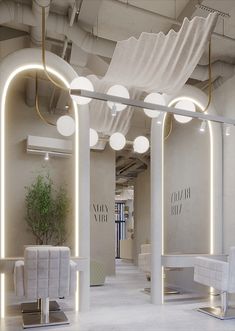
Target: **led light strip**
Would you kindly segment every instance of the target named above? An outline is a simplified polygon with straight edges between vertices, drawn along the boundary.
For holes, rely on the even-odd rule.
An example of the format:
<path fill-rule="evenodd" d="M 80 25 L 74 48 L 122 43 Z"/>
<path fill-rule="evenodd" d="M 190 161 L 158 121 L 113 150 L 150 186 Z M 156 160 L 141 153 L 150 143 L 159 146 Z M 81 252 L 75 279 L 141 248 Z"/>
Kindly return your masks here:
<path fill-rule="evenodd" d="M 75 123 L 75 202 L 74 200 L 75 208 L 75 256 L 78 257 L 79 255 L 79 133 L 78 122 L 79 120 L 77 103 L 73 101 L 73 105 L 75 112 L 74 111 Z M 79 310 L 79 272 L 77 272 L 77 287 L 75 295 L 75 311 L 78 312 Z"/>
<path fill-rule="evenodd" d="M 164 255 L 164 223 L 165 225 L 164 218 L 164 187 L 165 189 L 164 180 L 164 140 L 165 142 L 164 135 L 166 119 L 167 114 L 165 112 L 162 122 L 162 161 L 162 255 Z M 164 303 L 164 290 L 165 286 L 164 273 L 164 268 L 162 265 L 162 271 L 161 269 L 162 275 L 162 303 Z"/>
<path fill-rule="evenodd" d="M 214 254 L 214 161 L 213 163 L 214 157 L 214 146 L 213 133 L 212 126 L 211 122 L 208 122 L 209 131 L 210 137 L 210 254 Z"/>
<path fill-rule="evenodd" d="M 1 103 L 1 219 L 0 228 L 1 232 L 0 237 L 1 242 L 0 249 L 0 257 L 1 259 L 5 258 L 5 126 L 6 100 L 8 89 L 11 83 L 17 75 L 23 71 L 33 69 L 40 70 L 44 70 L 43 66 L 37 63 L 33 63 L 18 67 L 12 71 L 5 83 L 3 90 L 2 98 Z M 79 257 L 79 191 L 79 162 L 78 157 L 79 153 L 78 148 L 78 113 L 77 104 L 73 102 L 74 109 L 75 125 L 76 130 L 75 131 L 75 255 Z M 5 274 L 1 274 L 0 280 L 1 298 L 1 308 L 0 314 L 1 318 L 5 318 Z M 47 67 L 47 69 L 50 73 L 54 75 L 64 83 L 67 88 L 70 86 L 67 80 L 58 72 L 51 67 Z M 78 310 L 78 290 L 76 296 L 76 310 Z M 78 283 L 77 286 L 78 289 Z"/>

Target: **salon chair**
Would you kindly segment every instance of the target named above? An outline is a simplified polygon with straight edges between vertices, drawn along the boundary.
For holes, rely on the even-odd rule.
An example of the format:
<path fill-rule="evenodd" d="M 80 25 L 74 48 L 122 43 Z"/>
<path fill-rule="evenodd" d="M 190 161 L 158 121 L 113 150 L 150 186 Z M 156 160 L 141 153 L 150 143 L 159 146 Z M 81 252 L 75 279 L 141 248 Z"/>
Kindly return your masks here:
<path fill-rule="evenodd" d="M 201 308 L 198 309 L 199 311 L 210 315 L 223 320 L 228 319 L 235 318 L 235 308 L 230 307 L 228 304 L 228 297 L 229 293 L 235 293 L 235 247 L 231 247 L 229 253 L 228 262 L 221 261 L 208 258 L 204 257 L 199 257 L 195 258 L 194 269 L 194 281 L 207 286 L 212 287 L 220 291 L 221 301 L 221 306 L 213 306 Z"/>
<path fill-rule="evenodd" d="M 25 302 L 21 304 L 21 312 L 23 313 L 27 313 L 40 312 L 41 310 L 41 301 L 39 298 L 37 301 L 33 302 Z M 60 307 L 57 301 L 53 300 L 50 300 L 49 303 L 49 310 L 51 311 L 55 311 L 60 310 Z M 53 247 L 53 245 L 24 245 L 24 249 L 26 249 L 28 247 Z"/>
<path fill-rule="evenodd" d="M 44 247 L 36 246 L 34 247 L 26 247 L 24 254 L 24 261 L 18 261 L 15 263 L 14 276 L 15 291 L 17 296 L 27 299 L 40 300 L 41 303 L 39 312 L 23 313 L 23 328 L 27 328 L 54 325 L 70 324 L 64 312 L 60 310 L 56 311 L 49 311 L 49 297 L 56 298 L 63 298 L 68 296 L 74 294 L 76 287 L 76 265 L 70 258 L 70 249 L 67 247 Z"/>
<path fill-rule="evenodd" d="M 138 266 L 140 270 L 146 273 L 146 277 L 148 281 L 151 281 L 151 244 L 142 244 L 141 247 L 141 252 L 138 256 Z M 176 294 L 180 294 L 180 291 L 177 289 L 172 288 L 168 287 L 164 287 L 164 294 L 167 295 Z M 152 292 L 151 291 L 151 288 L 149 287 L 148 287 L 143 290 L 148 293 Z M 176 268 L 165 268 L 166 271 L 176 270 Z M 178 267 L 177 270 L 179 269 Z M 165 278 L 165 273 L 164 276 Z"/>

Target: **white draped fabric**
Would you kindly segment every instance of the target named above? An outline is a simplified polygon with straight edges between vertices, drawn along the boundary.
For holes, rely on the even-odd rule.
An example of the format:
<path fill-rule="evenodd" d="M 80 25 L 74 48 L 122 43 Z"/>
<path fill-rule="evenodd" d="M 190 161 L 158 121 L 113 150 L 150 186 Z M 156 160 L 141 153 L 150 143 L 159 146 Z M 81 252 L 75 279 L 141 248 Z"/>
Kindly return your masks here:
<path fill-rule="evenodd" d="M 153 92 L 159 92 L 169 94 L 181 89 L 195 68 L 204 52 L 216 24 L 218 15 L 215 13 L 209 14 L 207 18 L 194 17 L 190 22 L 186 17 L 178 33 L 172 30 L 166 35 L 161 32 L 157 34 L 143 32 L 138 39 L 132 37 L 127 40 L 121 41 L 117 43 L 110 65 L 106 74 L 101 80 L 94 76 L 88 77 L 94 82 L 95 90 L 106 93 L 108 88 L 114 84 L 120 84 L 125 86 L 129 89 L 131 98 L 139 97 L 143 91 L 148 93 Z M 91 127 L 106 134 L 110 134 L 116 131 L 126 134 L 129 129 L 132 111 L 129 107 L 113 118 L 110 110 L 105 102 L 97 101 L 92 101 L 91 108 Z"/>

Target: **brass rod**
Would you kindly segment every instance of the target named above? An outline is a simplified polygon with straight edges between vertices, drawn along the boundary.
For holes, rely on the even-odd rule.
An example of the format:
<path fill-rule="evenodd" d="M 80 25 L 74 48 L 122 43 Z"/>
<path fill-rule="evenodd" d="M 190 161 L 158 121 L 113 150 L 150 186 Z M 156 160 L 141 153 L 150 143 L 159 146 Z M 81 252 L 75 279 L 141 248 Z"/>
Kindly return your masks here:
<path fill-rule="evenodd" d="M 37 73 L 36 76 L 36 90 L 35 105 L 36 111 L 40 119 L 45 123 L 52 126 L 56 126 L 56 124 L 46 119 L 42 114 L 39 108 L 38 92 L 38 86 Z"/>

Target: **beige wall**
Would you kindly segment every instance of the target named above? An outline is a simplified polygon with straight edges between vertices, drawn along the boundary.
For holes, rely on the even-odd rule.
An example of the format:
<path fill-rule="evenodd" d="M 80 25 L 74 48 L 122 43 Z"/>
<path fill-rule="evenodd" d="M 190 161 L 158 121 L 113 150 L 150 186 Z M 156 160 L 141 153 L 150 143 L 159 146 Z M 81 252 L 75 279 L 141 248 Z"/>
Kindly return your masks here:
<path fill-rule="evenodd" d="M 165 187 L 164 188 L 165 207 L 164 212 L 164 224 L 165 244 L 164 251 L 169 254 L 200 253 L 209 253 L 210 245 L 210 147 L 210 143 L 208 127 L 204 133 L 199 132 L 201 121 L 194 120 L 189 123 L 183 125 L 175 122 L 172 133 L 169 138 L 165 141 L 164 178 Z M 171 270 L 166 272 L 166 282 L 171 285 L 188 290 L 204 291 L 202 287 L 193 281 L 193 268 L 187 268 L 177 271 Z"/>
<path fill-rule="evenodd" d="M 28 154 L 26 152 L 26 137 L 31 135 L 60 138 L 65 138 L 58 134 L 56 128 L 44 124 L 38 117 L 34 108 L 28 107 L 25 103 L 24 86 L 24 80 L 19 78 L 14 83 L 9 93 L 7 100 L 6 129 L 6 256 L 22 256 L 25 245 L 35 244 L 34 238 L 29 230 L 25 221 L 25 186 L 29 186 L 34 180 L 38 174 L 49 172 L 53 180 L 56 185 L 66 184 L 71 201 L 71 211 L 67 221 L 68 227 L 68 239 L 67 243 L 72 249 L 74 244 L 74 215 L 73 211 L 74 207 L 73 199 L 74 195 L 73 158 L 68 159 L 51 157 L 49 162 L 45 161 L 43 156 Z M 108 148 L 103 152 L 99 153 L 91 152 L 91 257 L 104 263 L 106 268 L 107 274 L 115 274 L 114 239 L 114 204 L 115 182 L 115 153 Z M 107 218 L 107 222 L 97 222 L 94 217 L 95 214 L 93 204 L 102 208 L 108 208 Z M 40 100 L 41 110 L 45 110 L 43 106 L 45 100 Z M 96 216 L 106 213 L 96 211 Z M 56 121 L 56 118 L 49 116 L 52 121 Z"/>
<path fill-rule="evenodd" d="M 107 275 L 111 275 L 115 273 L 115 219 L 114 215 L 115 199 L 115 152 L 107 146 L 104 152 L 91 152 L 90 172 L 91 174 L 91 215 L 91 258 L 103 264 Z"/>
<path fill-rule="evenodd" d="M 137 264 L 138 255 L 140 252 L 140 245 L 146 243 L 150 243 L 150 172 L 148 168 L 147 170 L 139 174 L 136 180 L 134 187 L 134 241 L 133 246 L 134 244 L 134 250 L 133 255 L 135 264 Z"/>
<path fill-rule="evenodd" d="M 228 254 L 230 246 L 235 246 L 235 235 L 234 237 L 235 229 L 235 202 L 234 204 L 235 198 L 235 151 L 234 147 L 235 141 L 235 127 L 233 126 L 230 127 L 230 135 L 226 137 L 225 132 L 226 126 L 224 126 L 223 143 L 223 252 Z M 234 118 L 235 92 L 234 94 L 235 75 L 232 78 L 228 80 L 220 87 L 214 91 L 213 98 L 214 103 L 217 110 L 220 115 L 230 118 Z"/>
<path fill-rule="evenodd" d="M 171 135 L 165 142 L 165 153 L 164 166 L 165 176 L 164 180 L 165 216 L 164 224 L 165 240 L 165 253 L 208 253 L 209 249 L 209 228 L 210 216 L 209 212 L 210 204 L 210 182 L 209 135 L 208 130 L 204 134 L 200 134 L 199 129 L 200 125 L 200 121 L 193 121 L 185 125 L 174 123 L 174 127 Z M 135 188 L 134 209 L 135 231 L 134 250 L 135 262 L 140 251 L 140 244 L 150 242 L 150 171 L 148 170 L 141 173 L 136 180 Z M 192 269 L 172 272 L 167 272 L 167 280 L 170 284 L 187 289 L 200 288 L 193 281 Z M 190 198 L 171 203 L 172 194 L 190 187 Z M 180 213 L 177 215 L 171 214 L 172 206 L 182 204 Z"/>
<path fill-rule="evenodd" d="M 164 190 L 165 208 L 164 213 L 165 223 L 164 221 L 165 243 L 165 253 L 209 253 L 210 245 L 210 169 L 210 143 L 208 126 L 204 134 L 199 131 L 201 121 L 193 120 L 190 123 L 182 125 L 175 121 L 172 133 L 169 138 L 165 141 L 164 175 L 165 175 L 164 181 L 165 185 Z"/>
<path fill-rule="evenodd" d="M 38 117 L 34 108 L 26 107 L 24 96 L 23 80 L 17 79 L 10 91 L 7 99 L 6 130 L 6 256 L 22 256 L 24 245 L 34 244 L 35 242 L 31 233 L 27 228 L 25 220 L 25 187 L 31 184 L 39 173 L 44 173 L 49 172 L 53 180 L 56 185 L 67 184 L 68 191 L 71 201 L 71 212 L 68 218 L 68 245 L 73 248 L 74 238 L 73 195 L 73 189 L 74 184 L 73 175 L 73 163 L 72 158 L 68 159 L 62 158 L 50 158 L 49 162 L 44 161 L 44 156 L 32 155 L 26 153 L 26 141 L 27 135 L 32 135 L 49 137 L 64 138 L 57 133 L 56 128 L 44 124 Z"/>

